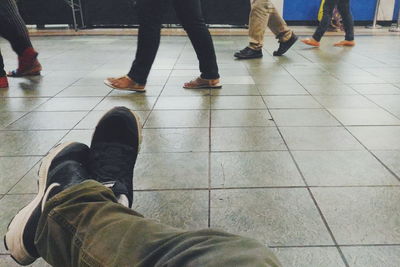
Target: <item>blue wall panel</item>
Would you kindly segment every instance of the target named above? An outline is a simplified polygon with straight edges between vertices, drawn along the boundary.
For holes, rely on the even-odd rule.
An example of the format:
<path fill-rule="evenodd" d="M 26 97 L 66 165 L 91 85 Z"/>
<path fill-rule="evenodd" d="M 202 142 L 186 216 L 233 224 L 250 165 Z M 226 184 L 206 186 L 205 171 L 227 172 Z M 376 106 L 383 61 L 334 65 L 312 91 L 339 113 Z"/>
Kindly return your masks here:
<path fill-rule="evenodd" d="M 400 0 L 396 0 L 396 2 L 394 12 L 393 20 L 397 20 L 399 15 Z"/>
<path fill-rule="evenodd" d="M 315 20 L 317 19 L 318 11 L 320 6 L 321 0 L 285 0 L 283 14 L 285 19 L 289 21 L 300 21 Z M 354 17 L 355 21 L 372 21 L 376 4 L 376 0 L 351 0 L 351 7 Z"/>

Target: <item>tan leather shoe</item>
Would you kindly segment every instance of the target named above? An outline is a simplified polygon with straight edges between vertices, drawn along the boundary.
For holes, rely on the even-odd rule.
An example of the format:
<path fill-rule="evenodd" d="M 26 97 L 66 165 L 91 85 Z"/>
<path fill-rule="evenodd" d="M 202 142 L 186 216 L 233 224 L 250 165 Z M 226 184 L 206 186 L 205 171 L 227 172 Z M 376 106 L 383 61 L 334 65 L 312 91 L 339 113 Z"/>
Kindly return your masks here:
<path fill-rule="evenodd" d="M 350 47 L 355 46 L 355 41 L 350 41 L 345 40 L 338 42 L 334 44 L 334 46 L 339 47 L 348 46 Z"/>
<path fill-rule="evenodd" d="M 112 88 L 120 90 L 134 91 L 137 92 L 145 92 L 145 85 L 142 85 L 137 83 L 129 77 L 127 76 L 121 76 L 123 77 L 113 78 L 107 78 L 104 82 L 106 85 Z"/>
<path fill-rule="evenodd" d="M 222 86 L 220 83 L 220 79 L 204 79 L 200 77 L 197 78 L 189 82 L 184 84 L 183 88 L 188 89 L 199 89 L 208 88 L 215 89 L 222 88 Z"/>
<path fill-rule="evenodd" d="M 305 39 L 300 40 L 305 44 L 315 47 L 319 47 L 320 45 L 320 43 L 314 39 L 312 38 L 309 38 Z"/>

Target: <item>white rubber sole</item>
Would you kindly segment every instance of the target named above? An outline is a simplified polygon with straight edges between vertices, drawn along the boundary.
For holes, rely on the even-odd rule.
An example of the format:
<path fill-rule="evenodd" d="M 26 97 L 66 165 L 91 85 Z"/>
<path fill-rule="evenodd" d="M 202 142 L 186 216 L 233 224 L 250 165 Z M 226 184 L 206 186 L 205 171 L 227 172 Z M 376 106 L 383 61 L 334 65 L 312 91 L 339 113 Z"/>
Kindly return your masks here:
<path fill-rule="evenodd" d="M 5 248 L 10 252 L 11 256 L 15 261 L 21 265 L 28 265 L 34 262 L 36 258 L 31 256 L 27 251 L 24 245 L 23 240 L 23 234 L 27 223 L 33 212 L 36 208 L 41 206 L 42 199 L 45 194 L 48 172 L 52 161 L 61 150 L 70 145 L 74 142 L 70 142 L 68 143 L 64 143 L 57 146 L 50 151 L 42 161 L 40 167 L 38 175 L 38 193 L 36 196 L 29 204 L 19 211 L 9 224 L 7 232 L 4 238 Z"/>

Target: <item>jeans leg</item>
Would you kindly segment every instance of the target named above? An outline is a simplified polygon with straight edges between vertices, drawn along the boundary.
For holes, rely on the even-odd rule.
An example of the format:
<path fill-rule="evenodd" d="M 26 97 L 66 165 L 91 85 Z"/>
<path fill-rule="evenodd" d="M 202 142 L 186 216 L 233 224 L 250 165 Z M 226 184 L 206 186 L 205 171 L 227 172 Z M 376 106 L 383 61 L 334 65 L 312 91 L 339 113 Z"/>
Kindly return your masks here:
<path fill-rule="evenodd" d="M 32 46 L 29 36 L 29 34 L 25 24 L 19 13 L 15 0 L 0 0 L 0 35 L 9 41 L 14 51 L 20 56 L 21 56 L 26 49 Z"/>
<path fill-rule="evenodd" d="M 138 267 L 161 266 L 177 267 L 192 266 L 209 267 L 213 266 L 274 267 L 281 266 L 275 256 L 263 245 L 253 240 L 215 230 L 187 231 L 180 230 L 143 218 L 140 214 L 117 203 L 116 199 L 111 190 L 94 181 L 87 181 L 70 188 L 55 196 L 46 203 L 35 237 L 35 244 L 40 254 L 47 262 L 56 267 L 73 266 L 134 266 Z"/>
<path fill-rule="evenodd" d="M 345 31 L 346 35 L 345 36 L 345 40 L 349 41 L 353 41 L 354 39 L 354 22 L 350 7 L 350 0 L 339 0 L 338 5 L 338 10 L 342 17 Z"/>
<path fill-rule="evenodd" d="M 331 22 L 334 8 L 337 3 L 338 0 L 325 0 L 324 6 L 323 9 L 323 16 L 321 21 L 313 36 L 314 39 L 319 42 L 327 30 Z"/>
<path fill-rule="evenodd" d="M 168 3 L 166 0 L 138 0 L 139 28 L 136 56 L 134 61 L 128 74 L 128 76 L 140 84 L 146 84 L 148 76 L 155 59 L 159 47 L 162 18 Z"/>
<path fill-rule="evenodd" d="M 269 10 L 274 7 L 270 0 L 253 0 L 251 6 L 251 10 L 249 18 L 249 29 L 250 47 L 254 49 L 259 49 L 263 48 L 265 31 L 269 23 L 270 12 Z"/>
<path fill-rule="evenodd" d="M 0 52 L 0 77 L 2 77 L 6 76 L 6 73 L 4 69 L 4 63 L 3 58 L 1 54 L 1 50 Z"/>
<path fill-rule="evenodd" d="M 202 14 L 201 4 L 200 0 L 173 0 L 174 5 L 177 15 L 189 37 L 197 55 L 199 62 L 199 66 L 202 78 L 207 79 L 216 79 L 220 77 L 217 62 L 213 41 Z"/>

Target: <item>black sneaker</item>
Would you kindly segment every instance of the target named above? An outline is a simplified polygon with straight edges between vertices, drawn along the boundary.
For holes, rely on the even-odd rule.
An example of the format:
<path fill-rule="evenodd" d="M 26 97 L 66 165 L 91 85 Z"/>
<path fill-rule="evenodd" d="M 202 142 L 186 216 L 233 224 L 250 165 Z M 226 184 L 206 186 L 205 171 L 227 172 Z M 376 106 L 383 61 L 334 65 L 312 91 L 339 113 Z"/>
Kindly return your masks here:
<path fill-rule="evenodd" d="M 138 117 L 131 111 L 124 107 L 115 107 L 104 115 L 97 125 L 94 133 L 91 145 L 91 153 L 89 167 L 92 178 L 103 184 L 112 190 L 120 203 L 131 208 L 133 200 L 133 172 L 140 146 L 141 138 L 141 126 Z"/>
<path fill-rule="evenodd" d="M 89 149 L 86 145 L 78 143 L 65 143 L 58 146 L 49 152 L 47 156 L 43 159 L 39 170 L 38 193 L 35 198 L 16 215 L 9 224 L 7 232 L 4 238 L 5 247 L 10 253 L 12 258 L 21 265 L 27 265 L 32 263 L 40 257 L 34 244 L 34 240 L 39 220 L 46 202 L 49 199 L 56 194 L 73 185 L 78 184 L 87 179 L 88 173 L 84 166 L 88 163 L 89 155 Z"/>
<path fill-rule="evenodd" d="M 279 42 L 280 44 L 278 50 L 273 52 L 273 56 L 281 56 L 287 52 L 296 42 L 298 39 L 298 38 L 293 32 L 292 35 L 290 39 L 288 41 L 284 42 Z"/>
<path fill-rule="evenodd" d="M 250 59 L 259 58 L 263 57 L 262 49 L 256 50 L 249 48 L 251 47 L 247 47 L 242 50 L 239 50 L 241 51 L 235 53 L 234 56 L 239 59 Z"/>

